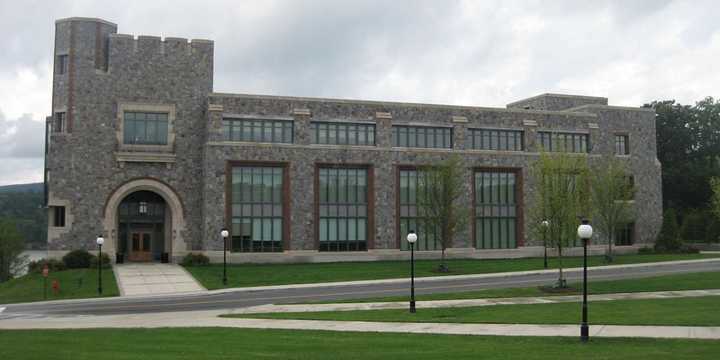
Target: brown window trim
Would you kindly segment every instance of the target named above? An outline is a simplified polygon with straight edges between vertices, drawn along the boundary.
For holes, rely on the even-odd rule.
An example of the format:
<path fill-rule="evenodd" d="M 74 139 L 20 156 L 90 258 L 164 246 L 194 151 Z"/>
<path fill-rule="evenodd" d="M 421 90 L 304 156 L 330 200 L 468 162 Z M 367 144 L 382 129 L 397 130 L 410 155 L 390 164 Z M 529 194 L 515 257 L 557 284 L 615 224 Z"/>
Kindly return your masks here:
<path fill-rule="evenodd" d="M 225 228 L 230 231 L 230 239 L 232 239 L 232 168 L 236 166 L 278 167 L 283 167 L 283 188 L 282 186 L 283 195 L 283 251 L 290 250 L 291 237 L 290 198 L 290 162 L 231 160 L 226 161 L 225 188 Z"/>
<path fill-rule="evenodd" d="M 524 225 L 524 196 L 523 189 L 524 181 L 522 168 L 506 167 L 473 167 L 471 174 L 472 202 L 471 215 L 472 247 L 477 249 L 476 228 L 476 197 L 475 174 L 478 172 L 495 172 L 514 173 L 516 177 L 516 185 L 515 198 L 517 202 L 516 207 L 517 220 L 516 225 L 516 235 L 517 237 L 516 248 L 523 247 L 525 242 Z M 484 250 L 488 249 L 480 249 Z"/>
<path fill-rule="evenodd" d="M 366 246 L 367 250 L 375 249 L 375 197 L 374 174 L 374 165 L 366 163 L 332 163 L 316 162 L 313 181 L 314 203 L 313 215 L 314 217 L 313 226 L 314 234 L 314 244 L 315 250 L 319 250 L 319 221 L 320 217 L 319 210 L 319 203 L 320 199 L 319 194 L 319 176 L 320 168 L 329 168 L 366 169 L 368 178 L 367 182 L 368 190 L 367 189 L 368 203 L 367 242 Z"/>

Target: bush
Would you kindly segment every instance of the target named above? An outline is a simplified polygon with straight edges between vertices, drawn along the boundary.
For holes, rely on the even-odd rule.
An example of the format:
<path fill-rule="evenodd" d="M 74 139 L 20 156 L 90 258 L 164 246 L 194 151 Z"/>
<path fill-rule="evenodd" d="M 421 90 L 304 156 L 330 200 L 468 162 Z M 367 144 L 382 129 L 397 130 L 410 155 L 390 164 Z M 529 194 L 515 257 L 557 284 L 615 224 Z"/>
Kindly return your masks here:
<path fill-rule="evenodd" d="M 41 273 L 46 263 L 50 272 L 61 271 L 66 270 L 66 266 L 62 261 L 55 259 L 41 259 L 36 261 L 31 261 L 28 265 L 28 272 L 31 273 L 35 272 L 37 273 Z"/>
<path fill-rule="evenodd" d="M 88 268 L 90 266 L 91 260 L 93 256 L 86 250 L 79 249 L 81 250 L 74 250 L 65 255 L 62 259 L 63 262 L 68 269 Z"/>
<path fill-rule="evenodd" d="M 709 220 L 714 216 L 707 211 L 692 209 L 687 212 L 684 216 L 680 232 L 680 237 L 688 242 L 694 243 L 703 242 L 706 237 L 707 228 L 709 224 Z"/>
<path fill-rule="evenodd" d="M 676 213 L 674 209 L 670 208 L 663 213 L 663 221 L 660 233 L 655 244 L 655 250 L 658 252 L 674 252 L 679 250 L 682 244 L 679 232 Z"/>
<path fill-rule="evenodd" d="M 190 253 L 185 256 L 181 262 L 181 265 L 186 266 L 205 266 L 209 265 L 209 259 L 206 255 L 198 253 Z"/>
<path fill-rule="evenodd" d="M 108 254 L 104 252 L 102 254 L 102 267 L 105 268 L 109 268 L 111 265 L 110 258 Z M 98 260 L 97 256 L 92 255 L 92 257 L 90 261 L 90 268 L 97 268 L 98 266 Z"/>
<path fill-rule="evenodd" d="M 646 246 L 639 249 L 638 250 L 638 254 L 643 255 L 655 254 L 655 250 L 653 248 L 649 247 Z"/>

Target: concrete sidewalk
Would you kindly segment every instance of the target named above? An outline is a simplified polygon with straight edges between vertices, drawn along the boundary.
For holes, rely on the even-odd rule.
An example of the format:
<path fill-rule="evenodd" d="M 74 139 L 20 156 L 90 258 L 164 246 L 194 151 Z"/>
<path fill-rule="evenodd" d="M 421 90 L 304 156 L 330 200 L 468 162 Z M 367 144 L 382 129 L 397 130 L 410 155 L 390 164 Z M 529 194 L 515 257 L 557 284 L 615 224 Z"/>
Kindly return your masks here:
<path fill-rule="evenodd" d="M 217 316 L 228 312 L 221 310 L 176 312 L 124 315 L 92 316 L 64 316 L 29 318 L 13 318 L 0 321 L 0 330 L 25 329 L 77 329 L 100 328 L 156 328 L 179 327 L 209 327 L 308 330 L 371 332 L 433 334 L 458 335 L 530 336 L 552 336 L 579 337 L 579 325 L 487 324 L 427 323 L 317 321 L 313 320 L 280 320 L 221 318 Z M 615 326 L 590 324 L 590 337 L 631 337 L 654 338 L 709 339 L 716 340 L 720 339 L 720 327 L 656 326 Z"/>
<path fill-rule="evenodd" d="M 293 312 L 320 312 L 395 309 L 405 309 L 408 305 L 407 301 L 400 302 L 349 303 L 313 304 L 263 305 L 232 310 L 234 314 L 272 313 Z M 416 302 L 416 308 L 478 307 L 482 306 L 505 305 L 540 304 L 576 302 L 582 302 L 582 295 L 530 297 L 473 299 L 448 300 L 420 301 Z M 691 297 L 720 296 L 720 289 L 712 289 L 710 290 L 695 290 L 623 293 L 588 295 L 588 301 L 603 301 L 626 300 L 686 298 Z"/>
<path fill-rule="evenodd" d="M 114 271 L 117 283 L 121 296 L 164 294 L 183 293 L 202 292 L 206 291 L 185 269 L 178 265 L 172 264 L 148 263 L 135 263 L 131 264 L 114 265 Z"/>

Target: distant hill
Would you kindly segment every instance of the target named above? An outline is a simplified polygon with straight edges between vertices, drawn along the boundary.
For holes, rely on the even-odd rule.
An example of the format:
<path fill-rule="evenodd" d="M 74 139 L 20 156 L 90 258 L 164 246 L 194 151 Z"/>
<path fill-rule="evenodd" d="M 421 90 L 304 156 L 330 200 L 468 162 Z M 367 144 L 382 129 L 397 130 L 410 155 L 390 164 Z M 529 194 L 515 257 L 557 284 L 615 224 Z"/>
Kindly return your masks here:
<path fill-rule="evenodd" d="M 24 184 L 16 184 L 10 185 L 0 186 L 0 193 L 13 192 L 43 192 L 44 186 L 43 188 L 43 183 L 28 183 Z"/>
<path fill-rule="evenodd" d="M 18 184 L 14 185 L 0 186 L 0 217 L 12 219 L 16 222 L 18 229 L 25 239 L 26 248 L 31 249 L 43 249 L 46 245 L 47 219 L 47 210 L 43 207 L 44 197 L 42 183 L 33 183 L 29 184 Z"/>

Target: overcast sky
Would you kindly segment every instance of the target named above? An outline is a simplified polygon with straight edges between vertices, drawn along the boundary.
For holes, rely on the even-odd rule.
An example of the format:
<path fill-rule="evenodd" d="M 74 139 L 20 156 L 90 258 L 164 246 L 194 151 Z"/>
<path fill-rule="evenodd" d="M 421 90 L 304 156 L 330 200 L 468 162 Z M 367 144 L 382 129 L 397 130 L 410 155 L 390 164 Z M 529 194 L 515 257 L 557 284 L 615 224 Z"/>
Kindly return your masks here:
<path fill-rule="evenodd" d="M 50 112 L 54 20 L 70 16 L 99 17 L 118 24 L 120 33 L 215 39 L 215 92 L 223 92 L 404 101 L 504 107 L 507 103 L 547 91 L 608 97 L 612 105 L 639 106 L 652 100 L 671 99 L 690 104 L 707 96 L 717 97 L 720 80 L 720 13 L 717 1 L 597 1 L 418 1 L 387 0 L 383 1 L 260 1 L 35 1 L 0 0 L 0 129 L 0 185 L 42 181 L 44 130 L 42 121 Z"/>

